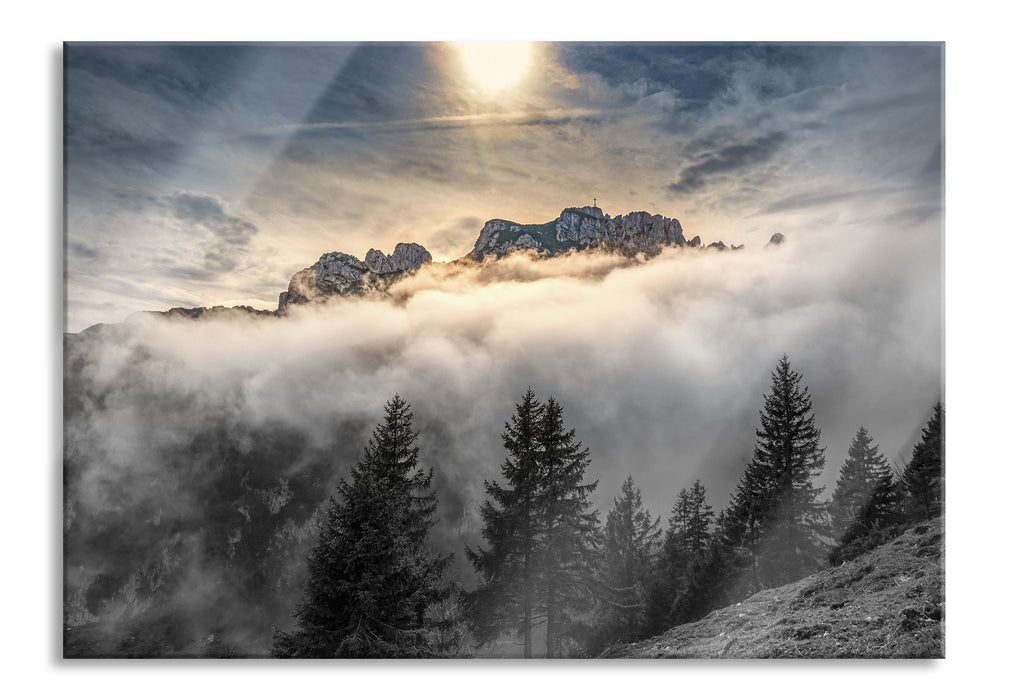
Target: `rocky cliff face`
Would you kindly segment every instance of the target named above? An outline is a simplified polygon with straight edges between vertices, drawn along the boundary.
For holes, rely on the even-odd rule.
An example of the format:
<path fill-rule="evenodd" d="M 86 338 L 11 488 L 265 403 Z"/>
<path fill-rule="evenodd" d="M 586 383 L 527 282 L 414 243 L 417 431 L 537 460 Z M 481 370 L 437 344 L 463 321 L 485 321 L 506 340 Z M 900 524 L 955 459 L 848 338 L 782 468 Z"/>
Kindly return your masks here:
<path fill-rule="evenodd" d="M 363 262 L 355 256 L 340 251 L 324 254 L 315 264 L 296 273 L 291 279 L 288 290 L 280 295 L 278 312 L 283 312 L 289 304 L 303 303 L 334 295 L 345 295 L 363 290 L 369 280 L 377 284 L 391 281 L 404 272 L 416 269 L 432 261 L 432 256 L 424 247 L 416 243 L 398 243 L 390 256 L 376 249 L 369 250 Z"/>
<path fill-rule="evenodd" d="M 555 221 L 542 224 L 526 225 L 495 218 L 486 223 L 468 257 L 479 261 L 487 256 L 500 257 L 517 250 L 536 250 L 548 256 L 574 249 L 605 248 L 629 254 L 641 252 L 656 254 L 665 246 L 700 246 L 700 238 L 695 236 L 689 243 L 684 237 L 682 227 L 677 220 L 642 212 L 633 212 L 612 218 L 597 207 L 566 208 Z"/>

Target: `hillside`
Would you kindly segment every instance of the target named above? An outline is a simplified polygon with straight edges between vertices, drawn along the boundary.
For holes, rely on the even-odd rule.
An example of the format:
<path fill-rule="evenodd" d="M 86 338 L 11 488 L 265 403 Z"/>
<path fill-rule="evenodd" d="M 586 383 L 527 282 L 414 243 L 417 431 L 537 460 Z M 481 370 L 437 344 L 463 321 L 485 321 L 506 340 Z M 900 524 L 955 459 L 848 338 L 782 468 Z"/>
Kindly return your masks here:
<path fill-rule="evenodd" d="M 647 641 L 613 647 L 602 655 L 608 657 L 653 658 L 944 658 L 944 525 L 941 517 L 916 526 L 894 540 L 836 568 L 827 569 L 803 579 L 778 588 L 762 591 L 735 605 L 715 611 L 699 621 L 676 627 Z"/>

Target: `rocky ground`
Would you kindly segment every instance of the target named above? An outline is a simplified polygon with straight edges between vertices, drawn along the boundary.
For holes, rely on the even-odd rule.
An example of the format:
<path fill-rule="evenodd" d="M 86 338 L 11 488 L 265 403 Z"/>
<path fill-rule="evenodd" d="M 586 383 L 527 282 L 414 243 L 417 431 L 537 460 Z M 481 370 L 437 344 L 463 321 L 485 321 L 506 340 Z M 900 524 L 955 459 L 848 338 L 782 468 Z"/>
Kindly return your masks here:
<path fill-rule="evenodd" d="M 779 588 L 762 591 L 733 606 L 718 610 L 696 622 L 678 626 L 653 639 L 609 649 L 603 656 L 639 658 L 944 658 L 944 525 L 940 518 L 915 526 L 896 539 L 838 567 L 828 569 Z"/>

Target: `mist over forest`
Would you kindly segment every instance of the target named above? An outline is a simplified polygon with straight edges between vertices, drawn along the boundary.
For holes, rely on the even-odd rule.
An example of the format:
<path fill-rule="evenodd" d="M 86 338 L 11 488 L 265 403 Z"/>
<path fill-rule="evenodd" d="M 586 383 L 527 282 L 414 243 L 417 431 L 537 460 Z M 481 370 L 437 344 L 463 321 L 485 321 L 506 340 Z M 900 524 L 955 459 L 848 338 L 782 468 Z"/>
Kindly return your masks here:
<path fill-rule="evenodd" d="M 318 525 L 318 509 L 360 455 L 389 398 L 398 394 L 412 406 L 422 466 L 432 468 L 439 504 L 431 544 L 455 557 L 451 575 L 465 586 L 474 580 L 463 549 L 479 545 L 484 481 L 498 478 L 504 457 L 501 430 L 527 387 L 564 405 L 566 423 L 592 455 L 586 478 L 600 481 L 592 502 L 604 515 L 629 474 L 642 492 L 644 508 L 665 522 L 678 492 L 700 478 L 715 509 L 725 505 L 753 450 L 757 418 L 774 364 L 784 353 L 808 384 L 827 462 L 817 485 L 832 488 L 850 439 L 864 424 L 892 463 L 905 461 L 943 387 L 940 241 L 909 228 L 866 225 L 816 233 L 787 232 L 785 245 L 722 252 L 672 248 L 649 260 L 595 251 L 543 259 L 521 254 L 473 265 L 430 264 L 381 293 L 292 308 L 285 317 L 220 316 L 193 321 L 142 314 L 65 337 L 65 556 L 66 610 L 75 623 L 113 623 L 161 606 L 187 611 L 189 623 L 206 610 L 204 635 L 222 634 L 249 653 L 264 653 L 273 627 L 288 624 L 292 602 L 300 593 L 304 557 Z"/>

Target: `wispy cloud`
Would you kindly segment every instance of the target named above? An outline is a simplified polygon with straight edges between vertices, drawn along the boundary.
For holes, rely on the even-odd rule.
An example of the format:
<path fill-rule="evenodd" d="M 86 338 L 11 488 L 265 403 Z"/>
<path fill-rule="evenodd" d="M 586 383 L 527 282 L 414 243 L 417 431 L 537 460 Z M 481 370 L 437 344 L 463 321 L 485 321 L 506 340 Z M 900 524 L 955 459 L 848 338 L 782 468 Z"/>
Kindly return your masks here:
<path fill-rule="evenodd" d="M 689 165 L 681 170 L 676 181 L 667 185 L 670 191 L 678 193 L 691 193 L 706 186 L 712 176 L 733 173 L 770 160 L 787 143 L 788 137 L 784 132 L 773 132 L 748 141 L 724 146 L 713 152 L 706 153 Z"/>
<path fill-rule="evenodd" d="M 842 191 L 825 191 L 800 193 L 769 203 L 761 212 L 765 214 L 770 214 L 817 208 L 827 205 L 878 195 L 886 194 L 896 190 L 884 187 Z"/>
<path fill-rule="evenodd" d="M 264 133 L 283 133 L 325 130 L 361 129 L 378 131 L 403 129 L 444 128 L 487 125 L 525 126 L 541 124 L 562 123 L 573 120 L 597 118 L 607 113 L 600 110 L 580 109 L 552 109 L 541 111 L 496 112 L 476 114 L 447 115 L 408 119 L 287 124 L 264 130 Z"/>
<path fill-rule="evenodd" d="M 259 229 L 256 225 L 247 220 L 229 213 L 225 205 L 217 196 L 201 193 L 183 192 L 164 198 L 163 202 L 172 216 L 183 225 L 196 226 L 208 231 L 212 236 L 204 256 L 204 274 L 212 275 L 233 270 L 246 253 L 253 236 L 257 234 Z"/>

